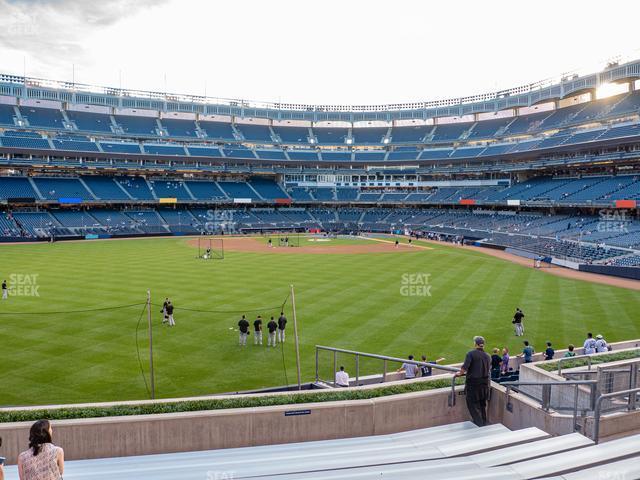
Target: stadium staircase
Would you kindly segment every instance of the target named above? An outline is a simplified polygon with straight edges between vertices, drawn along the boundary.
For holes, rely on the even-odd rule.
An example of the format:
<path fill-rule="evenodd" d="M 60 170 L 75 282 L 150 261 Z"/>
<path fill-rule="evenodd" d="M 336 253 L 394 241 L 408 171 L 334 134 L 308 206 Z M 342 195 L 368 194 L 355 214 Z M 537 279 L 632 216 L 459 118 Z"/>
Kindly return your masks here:
<path fill-rule="evenodd" d="M 545 478 L 567 479 L 602 478 L 637 478 L 640 474 L 640 434 L 596 445 L 589 439 L 576 433 L 551 438 L 537 427 L 512 431 L 499 424 L 479 428 L 469 421 L 417 430 L 384 435 L 206 451 L 74 461 L 66 461 L 64 480 L 83 479 L 102 480 L 116 478 L 123 480 L 211 479 L 277 478 L 281 480 L 321 479 L 325 480 L 354 479 L 364 480 L 381 478 L 398 479 L 507 479 L 511 480 Z M 16 466 L 6 468 L 7 480 L 18 480 Z M 618 475 L 614 477 L 601 477 L 601 472 Z"/>

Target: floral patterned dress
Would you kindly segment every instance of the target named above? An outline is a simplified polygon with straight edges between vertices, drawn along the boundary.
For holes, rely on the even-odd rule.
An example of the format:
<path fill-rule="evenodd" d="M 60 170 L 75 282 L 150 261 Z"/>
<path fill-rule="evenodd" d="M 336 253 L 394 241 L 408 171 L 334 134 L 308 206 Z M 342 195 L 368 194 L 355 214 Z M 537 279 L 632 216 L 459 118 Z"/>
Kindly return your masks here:
<path fill-rule="evenodd" d="M 57 458 L 60 448 L 50 443 L 45 443 L 42 447 L 38 455 L 34 457 L 33 448 L 23 452 L 19 455 L 19 460 L 22 465 L 23 472 L 25 480 L 61 480 L 61 477 L 57 462 Z"/>

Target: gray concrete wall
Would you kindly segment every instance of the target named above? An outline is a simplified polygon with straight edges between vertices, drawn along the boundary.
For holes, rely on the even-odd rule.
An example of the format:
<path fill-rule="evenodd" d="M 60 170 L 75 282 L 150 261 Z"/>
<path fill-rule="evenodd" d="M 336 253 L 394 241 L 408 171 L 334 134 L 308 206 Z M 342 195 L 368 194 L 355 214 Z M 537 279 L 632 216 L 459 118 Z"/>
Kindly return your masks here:
<path fill-rule="evenodd" d="M 342 438 L 391 433 L 463 421 L 469 419 L 463 398 L 453 407 L 448 406 L 450 389 L 440 389 L 365 400 L 300 404 L 272 407 L 247 408 L 170 414 L 54 421 L 54 442 L 64 448 L 66 459 L 86 459 L 215 449 Z M 0 434 L 3 438 L 2 455 L 7 457 L 8 464 L 16 463 L 18 453 L 26 449 L 31 422 L 0 424 Z M 309 410 L 309 414 L 285 416 L 285 412 Z"/>

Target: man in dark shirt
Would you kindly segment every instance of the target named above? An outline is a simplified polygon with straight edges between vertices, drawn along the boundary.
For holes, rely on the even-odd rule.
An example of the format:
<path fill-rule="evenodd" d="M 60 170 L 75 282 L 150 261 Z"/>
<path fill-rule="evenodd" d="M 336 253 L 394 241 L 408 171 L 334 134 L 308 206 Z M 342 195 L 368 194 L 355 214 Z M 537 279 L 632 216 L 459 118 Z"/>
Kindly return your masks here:
<path fill-rule="evenodd" d="M 160 313 L 163 313 L 163 319 L 162 323 L 168 323 L 167 304 L 168 306 L 169 301 L 168 296 L 163 303 L 162 312 Z"/>
<path fill-rule="evenodd" d="M 278 327 L 277 323 L 275 321 L 273 316 L 271 316 L 271 318 L 267 325 L 268 331 L 269 331 L 268 342 L 268 346 L 271 346 L 276 347 L 276 331 Z"/>
<path fill-rule="evenodd" d="M 247 338 L 249 334 L 249 323 L 246 319 L 244 314 L 238 323 L 238 325 L 240 334 L 239 335 L 239 345 L 241 346 L 245 346 L 246 344 Z"/>
<path fill-rule="evenodd" d="M 285 342 L 285 331 L 287 320 L 282 311 L 281 315 L 278 320 L 278 340 L 281 344 Z"/>
<path fill-rule="evenodd" d="M 262 319 L 260 315 L 259 314 L 254 322 L 254 345 L 262 345 Z"/>
<path fill-rule="evenodd" d="M 175 323 L 173 315 L 174 307 L 170 300 L 169 302 L 168 300 L 166 307 L 166 313 L 168 320 L 169 326 L 175 326 Z"/>
<path fill-rule="evenodd" d="M 555 354 L 555 352 L 553 348 L 552 349 L 552 344 L 551 342 L 547 342 L 546 345 L 547 347 L 545 351 L 544 360 L 552 360 Z"/>
<path fill-rule="evenodd" d="M 524 333 L 524 329 L 523 320 L 525 316 L 523 312 L 518 308 L 516 308 L 516 311 L 513 318 L 512 323 L 514 324 L 515 328 L 515 335 L 518 336 L 522 336 Z"/>
<path fill-rule="evenodd" d="M 460 370 L 455 376 L 466 376 L 465 389 L 467 407 L 474 423 L 479 426 L 485 426 L 487 423 L 487 403 L 489 396 L 490 381 L 489 377 L 491 360 L 488 354 L 484 351 L 485 339 L 481 336 L 474 337 L 475 349 L 469 351 L 466 355 L 465 360 Z"/>
<path fill-rule="evenodd" d="M 2 299 L 4 300 L 8 299 L 8 294 L 7 283 L 5 279 L 2 283 Z"/>

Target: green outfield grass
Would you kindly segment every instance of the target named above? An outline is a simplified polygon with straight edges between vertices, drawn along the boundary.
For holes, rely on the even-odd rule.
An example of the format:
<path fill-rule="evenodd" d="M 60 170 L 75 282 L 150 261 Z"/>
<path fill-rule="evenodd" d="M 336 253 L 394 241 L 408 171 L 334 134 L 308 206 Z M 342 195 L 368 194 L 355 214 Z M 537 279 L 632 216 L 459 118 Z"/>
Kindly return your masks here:
<path fill-rule="evenodd" d="M 288 340 L 284 350 L 255 347 L 251 336 L 247 348 L 238 347 L 236 325 L 242 311 L 253 321 L 256 308 L 265 317 L 275 314 L 289 292 L 289 284 L 295 284 L 300 333 L 303 382 L 314 379 L 314 344 L 320 344 L 403 357 L 408 354 L 446 357 L 449 363 L 459 362 L 475 334 L 485 334 L 489 347 L 508 345 L 515 354 L 521 340 L 513 336 L 510 320 L 516 305 L 526 312 L 527 337 L 539 351 L 547 339 L 560 349 L 570 342 L 581 343 L 587 331 L 604 334 L 609 341 L 640 337 L 640 292 L 565 279 L 474 252 L 435 244 L 431 250 L 353 255 L 280 255 L 226 251 L 224 260 L 195 260 L 195 250 L 180 238 L 0 246 L 0 276 L 9 280 L 11 274 L 37 274 L 38 297 L 16 296 L 0 303 L 0 350 L 2 357 L 0 405 L 15 405 L 139 399 L 147 397 L 136 354 L 136 326 L 142 310 L 141 305 L 115 310 L 65 314 L 47 313 L 143 303 L 149 288 L 156 304 L 168 295 L 176 304 L 176 328 L 162 327 L 159 306 L 153 308 L 157 392 L 160 398 L 226 392 L 281 385 L 286 381 L 296 382 L 292 328 L 288 329 Z M 431 296 L 403 296 L 400 292 L 404 274 L 430 274 Z M 138 339 L 146 371 L 147 365 L 145 318 Z M 323 375 L 330 375 L 331 364 L 325 356 Z M 181 310 L 183 308 L 232 312 L 209 313 Z M 371 371 L 377 366 L 363 361 L 363 371 Z M 285 308 L 292 327 L 290 298 Z M 353 363 L 344 361 L 347 370 L 353 373 Z M 16 312 L 37 313 L 19 316 Z"/>

